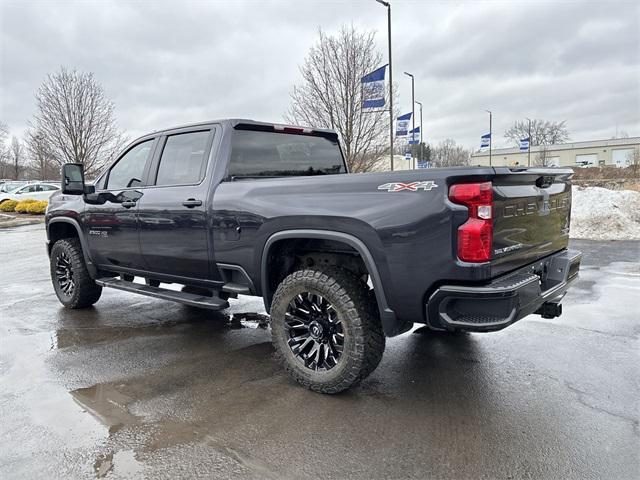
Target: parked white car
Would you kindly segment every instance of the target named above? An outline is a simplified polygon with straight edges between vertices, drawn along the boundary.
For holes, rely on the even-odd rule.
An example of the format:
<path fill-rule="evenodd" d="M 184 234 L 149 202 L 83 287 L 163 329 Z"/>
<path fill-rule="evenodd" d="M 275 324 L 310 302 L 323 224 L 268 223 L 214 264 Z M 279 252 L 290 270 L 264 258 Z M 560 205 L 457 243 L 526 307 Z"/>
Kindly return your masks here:
<path fill-rule="evenodd" d="M 0 193 L 0 203 L 1 203 L 7 200 L 15 200 L 19 201 L 28 199 L 43 200 L 48 200 L 51 195 L 56 191 L 60 189 L 60 186 L 52 183 L 31 183 L 17 188 L 7 193 Z"/>

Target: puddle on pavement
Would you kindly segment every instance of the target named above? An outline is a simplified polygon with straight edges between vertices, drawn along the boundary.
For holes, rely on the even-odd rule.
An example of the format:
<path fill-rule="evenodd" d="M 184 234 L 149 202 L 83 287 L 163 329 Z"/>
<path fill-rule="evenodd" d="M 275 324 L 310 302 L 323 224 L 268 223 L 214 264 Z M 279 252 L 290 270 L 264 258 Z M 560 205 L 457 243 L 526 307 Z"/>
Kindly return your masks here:
<path fill-rule="evenodd" d="M 103 478 L 112 472 L 119 478 L 141 478 L 143 471 L 143 464 L 136 459 L 134 450 L 123 450 L 113 453 L 114 452 L 99 457 L 94 464 L 95 473 L 98 478 Z"/>
<path fill-rule="evenodd" d="M 130 413 L 127 406 L 133 399 L 117 390 L 115 386 L 108 384 L 103 384 L 85 388 L 81 388 L 70 392 L 74 400 L 101 423 L 109 428 L 109 432 L 113 433 L 123 426 L 133 424 L 139 421 L 138 417 Z"/>
<path fill-rule="evenodd" d="M 269 318 L 267 315 L 250 312 L 245 313 L 235 313 L 229 316 L 229 322 L 230 328 L 259 328 L 266 329 L 269 325 Z"/>
<path fill-rule="evenodd" d="M 115 385 L 107 384 L 101 384 L 90 387 L 77 389 L 70 392 L 74 400 L 88 413 L 108 428 L 110 435 L 116 433 L 122 427 L 138 423 L 140 418 L 130 413 L 127 406 L 134 400 L 132 398 L 118 390 Z M 94 470 L 97 478 L 103 478 L 112 473 L 119 478 L 141 478 L 143 470 L 143 464 L 137 460 L 133 450 L 123 450 L 99 455 L 94 464 Z"/>

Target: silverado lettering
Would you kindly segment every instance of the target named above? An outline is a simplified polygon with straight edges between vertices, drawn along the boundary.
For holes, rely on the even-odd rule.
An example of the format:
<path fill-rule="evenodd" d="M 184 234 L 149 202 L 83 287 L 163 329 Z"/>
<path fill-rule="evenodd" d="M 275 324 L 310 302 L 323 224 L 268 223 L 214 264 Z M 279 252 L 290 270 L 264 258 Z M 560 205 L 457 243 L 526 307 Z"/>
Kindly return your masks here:
<path fill-rule="evenodd" d="M 525 202 L 516 202 L 512 204 L 504 206 L 504 210 L 503 217 L 506 218 L 517 216 L 531 215 L 536 213 L 538 211 L 549 211 L 561 209 L 569 209 L 570 201 L 570 197 L 565 194 L 549 199 L 543 199 L 535 201 Z"/>

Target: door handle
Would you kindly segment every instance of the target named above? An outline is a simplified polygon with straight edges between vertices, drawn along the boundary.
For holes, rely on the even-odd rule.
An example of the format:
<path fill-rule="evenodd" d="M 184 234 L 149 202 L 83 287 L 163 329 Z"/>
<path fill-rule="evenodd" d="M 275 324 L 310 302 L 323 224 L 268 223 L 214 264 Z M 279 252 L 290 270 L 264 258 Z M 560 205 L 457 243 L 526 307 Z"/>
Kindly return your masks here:
<path fill-rule="evenodd" d="M 191 198 L 184 201 L 183 200 L 182 205 L 188 208 L 193 208 L 197 206 L 201 206 L 203 201 Z"/>
<path fill-rule="evenodd" d="M 125 200 L 124 202 L 123 200 L 121 204 L 124 208 L 128 208 L 127 209 L 135 206 L 136 205 L 136 201 L 134 200 Z"/>

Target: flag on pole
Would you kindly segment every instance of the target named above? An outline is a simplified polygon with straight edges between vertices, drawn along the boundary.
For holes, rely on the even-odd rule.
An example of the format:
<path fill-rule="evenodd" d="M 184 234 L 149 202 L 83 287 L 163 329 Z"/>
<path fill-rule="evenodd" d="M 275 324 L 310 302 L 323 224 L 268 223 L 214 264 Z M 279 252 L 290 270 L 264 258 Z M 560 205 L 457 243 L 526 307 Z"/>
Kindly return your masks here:
<path fill-rule="evenodd" d="M 386 65 L 366 75 L 361 78 L 362 90 L 362 109 L 379 108 L 385 106 L 385 77 Z"/>
<path fill-rule="evenodd" d="M 418 145 L 420 142 L 420 126 L 419 126 L 409 132 L 410 139 L 408 143 Z"/>
<path fill-rule="evenodd" d="M 412 114 L 412 112 L 397 117 L 396 128 L 396 137 L 403 137 L 408 135 L 409 125 Z"/>
<path fill-rule="evenodd" d="M 530 138 L 527 137 L 520 140 L 520 151 L 526 151 L 529 149 L 530 143 Z"/>
<path fill-rule="evenodd" d="M 489 133 L 486 134 L 481 136 L 481 143 L 480 148 L 488 148 L 490 145 L 491 134 Z"/>

